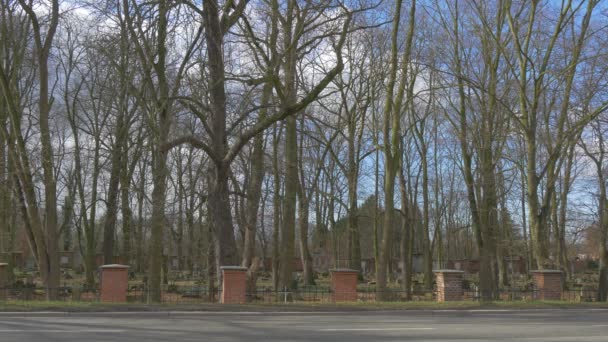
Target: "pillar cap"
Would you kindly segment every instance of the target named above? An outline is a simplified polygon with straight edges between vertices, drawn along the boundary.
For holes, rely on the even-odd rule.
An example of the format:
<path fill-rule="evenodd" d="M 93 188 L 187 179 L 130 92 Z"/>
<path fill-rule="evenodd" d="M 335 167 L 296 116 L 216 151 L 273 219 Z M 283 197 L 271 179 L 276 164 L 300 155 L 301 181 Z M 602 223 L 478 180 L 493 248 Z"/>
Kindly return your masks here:
<path fill-rule="evenodd" d="M 238 271 L 247 271 L 248 269 L 247 267 L 237 266 L 222 266 L 219 268 L 223 271 L 227 270 Z"/>
<path fill-rule="evenodd" d="M 337 269 L 330 269 L 329 271 L 333 273 L 337 273 L 341 272 L 348 273 L 359 273 L 359 271 L 354 269 L 343 268 L 339 268 Z"/>
<path fill-rule="evenodd" d="M 115 264 L 106 264 L 108 265 L 103 265 L 99 267 L 102 269 L 127 269 L 131 267 L 127 265 Z"/>
<path fill-rule="evenodd" d="M 461 270 L 451 269 L 437 269 L 432 271 L 435 273 L 463 273 L 465 272 Z"/>
<path fill-rule="evenodd" d="M 564 273 L 560 270 L 546 269 L 542 269 L 540 270 L 532 270 L 529 272 L 534 273 Z"/>

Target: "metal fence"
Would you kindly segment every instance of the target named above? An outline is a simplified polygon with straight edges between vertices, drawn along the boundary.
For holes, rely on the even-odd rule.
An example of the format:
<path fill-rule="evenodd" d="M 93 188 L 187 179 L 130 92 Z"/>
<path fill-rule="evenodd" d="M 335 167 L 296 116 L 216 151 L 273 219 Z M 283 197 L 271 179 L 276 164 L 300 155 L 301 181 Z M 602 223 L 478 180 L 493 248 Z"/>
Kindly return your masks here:
<path fill-rule="evenodd" d="M 98 288 L 91 288 L 84 286 L 65 286 L 53 289 L 41 288 L 30 286 L 20 286 L 22 287 L 0 288 L 0 298 L 11 301 L 47 301 L 47 291 L 52 291 L 57 293 L 56 301 L 96 302 L 99 301 L 100 292 Z"/>
<path fill-rule="evenodd" d="M 168 304 L 201 304 L 218 302 L 221 294 L 221 290 L 217 289 L 210 290 L 207 286 L 178 286 L 170 285 L 161 287 L 161 303 Z M 146 303 L 150 302 L 151 292 L 145 287 L 140 286 L 129 288 L 127 295 L 127 302 L 132 303 Z"/>
<path fill-rule="evenodd" d="M 259 303 L 277 303 L 300 302 L 318 303 L 331 302 L 332 291 L 326 287 L 302 287 L 304 288 L 275 290 L 271 288 L 258 288 L 254 291 L 250 291 L 246 294 L 248 302 Z"/>
<path fill-rule="evenodd" d="M 597 301 L 597 294 L 598 290 L 596 289 L 580 288 L 582 289 L 577 289 L 565 290 L 562 295 L 562 300 L 573 302 L 593 302 Z"/>
<path fill-rule="evenodd" d="M 375 286 L 368 286 L 364 287 L 359 287 L 357 291 L 359 301 L 373 302 L 378 301 L 396 302 L 413 301 L 435 301 L 437 296 L 436 295 L 436 289 L 415 289 L 409 292 L 401 289 L 388 288 L 382 292 L 378 292 Z"/>
<path fill-rule="evenodd" d="M 265 287 L 260 287 L 246 293 L 247 302 L 258 303 L 329 303 L 334 301 L 334 294 L 330 287 L 316 286 L 277 290 Z M 357 289 L 356 298 L 359 302 L 398 302 L 425 301 L 430 302 L 438 300 L 436 289 L 419 289 L 408 292 L 401 289 L 389 289 L 379 294 L 373 286 L 361 286 Z M 192 304 L 217 303 L 221 297 L 221 289 L 210 290 L 207 286 L 162 286 L 161 291 L 161 303 L 168 304 Z M 46 301 L 48 289 L 28 286 L 23 287 L 0 288 L 0 300 L 17 301 Z M 64 286 L 56 289 L 58 301 L 95 302 L 100 301 L 100 290 L 96 288 L 89 288 L 85 286 Z M 532 289 L 511 288 L 499 290 L 497 301 L 533 301 L 539 299 L 539 291 Z M 563 291 L 561 300 L 567 302 L 596 302 L 597 289 L 568 289 Z M 150 303 L 150 291 L 142 286 L 133 286 L 128 289 L 127 296 L 127 303 Z M 483 298 L 482 294 L 477 290 L 465 289 L 463 293 L 463 301 L 477 301 Z"/>

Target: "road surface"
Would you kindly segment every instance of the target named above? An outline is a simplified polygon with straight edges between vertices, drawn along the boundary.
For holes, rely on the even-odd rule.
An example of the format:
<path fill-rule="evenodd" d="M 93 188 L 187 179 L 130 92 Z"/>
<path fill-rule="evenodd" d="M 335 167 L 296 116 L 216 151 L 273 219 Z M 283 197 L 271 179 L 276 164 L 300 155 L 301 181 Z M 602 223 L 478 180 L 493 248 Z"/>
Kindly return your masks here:
<path fill-rule="evenodd" d="M 333 313 L 152 313 L 44 313 L 0 314 L 0 342 L 69 342 L 73 341 L 104 342 L 206 341 L 220 342 L 245 341 L 344 341 L 348 342 L 371 341 L 596 341 L 608 342 L 608 310 L 578 309 L 561 310 L 514 310 L 406 311 Z"/>

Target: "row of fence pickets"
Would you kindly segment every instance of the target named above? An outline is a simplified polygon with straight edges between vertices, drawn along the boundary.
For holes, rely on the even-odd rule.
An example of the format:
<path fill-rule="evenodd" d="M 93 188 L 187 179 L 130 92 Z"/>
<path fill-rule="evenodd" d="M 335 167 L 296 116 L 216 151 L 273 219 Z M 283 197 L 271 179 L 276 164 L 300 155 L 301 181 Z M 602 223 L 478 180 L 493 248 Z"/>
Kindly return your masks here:
<path fill-rule="evenodd" d="M 332 291 L 329 287 L 309 287 L 304 289 L 286 290 L 277 290 L 266 288 L 259 288 L 254 292 L 245 293 L 249 302 L 330 302 Z M 217 302 L 221 295 L 221 290 L 209 291 L 208 287 L 179 287 L 163 289 L 161 297 L 163 303 L 182 303 L 189 304 Z M 437 289 L 411 291 L 409 295 L 403 290 L 391 289 L 381 294 L 383 301 L 436 301 L 437 295 Z M 21 288 L 0 288 L 0 295 L 10 301 L 46 301 L 45 288 L 19 287 Z M 60 301 L 98 302 L 100 295 L 100 290 L 83 287 L 66 286 L 58 289 Z M 531 301 L 537 298 L 538 291 L 534 289 L 506 289 L 499 291 L 498 299 L 502 301 Z M 574 302 L 591 302 L 596 300 L 597 289 L 571 289 L 562 291 L 562 300 Z M 127 301 L 133 303 L 147 303 L 149 298 L 149 293 L 146 289 L 132 288 L 127 291 Z M 376 301 L 378 294 L 374 288 L 357 289 L 357 297 L 359 301 Z M 482 296 L 478 291 L 468 290 L 463 290 L 463 300 L 479 300 Z"/>

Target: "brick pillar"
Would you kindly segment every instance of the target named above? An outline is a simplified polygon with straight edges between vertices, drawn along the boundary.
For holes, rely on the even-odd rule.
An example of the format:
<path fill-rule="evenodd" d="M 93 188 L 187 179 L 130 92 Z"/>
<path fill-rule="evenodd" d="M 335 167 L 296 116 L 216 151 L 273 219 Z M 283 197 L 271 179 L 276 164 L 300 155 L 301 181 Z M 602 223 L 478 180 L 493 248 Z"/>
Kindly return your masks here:
<path fill-rule="evenodd" d="M 358 271 L 350 269 L 334 269 L 330 270 L 331 274 L 331 298 L 332 302 L 344 302 L 349 301 L 353 302 L 358 300 L 357 291 L 357 283 Z"/>
<path fill-rule="evenodd" d="M 535 270 L 531 271 L 533 279 L 536 292 L 535 297 L 536 300 L 562 300 L 562 271 L 558 270 Z"/>
<path fill-rule="evenodd" d="M 128 272 L 129 266 L 116 264 L 112 264 L 108 265 L 104 265 L 100 267 L 101 271 L 101 291 L 100 298 L 101 302 L 108 302 L 123 303 L 127 301 L 128 281 Z"/>
<path fill-rule="evenodd" d="M 6 300 L 7 298 L 8 289 L 9 285 L 7 279 L 7 272 L 8 264 L 6 263 L 0 263 L 0 300 Z"/>
<path fill-rule="evenodd" d="M 246 292 L 247 268 L 238 266 L 222 266 L 221 268 L 223 281 L 222 284 L 221 303 L 226 304 L 238 304 L 246 302 Z"/>
<path fill-rule="evenodd" d="M 441 270 L 436 270 L 432 271 L 436 274 L 437 292 L 437 302 L 455 301 L 459 301 L 463 300 L 463 289 L 462 285 L 464 272 L 459 270 L 448 270 L 445 269 Z"/>

